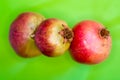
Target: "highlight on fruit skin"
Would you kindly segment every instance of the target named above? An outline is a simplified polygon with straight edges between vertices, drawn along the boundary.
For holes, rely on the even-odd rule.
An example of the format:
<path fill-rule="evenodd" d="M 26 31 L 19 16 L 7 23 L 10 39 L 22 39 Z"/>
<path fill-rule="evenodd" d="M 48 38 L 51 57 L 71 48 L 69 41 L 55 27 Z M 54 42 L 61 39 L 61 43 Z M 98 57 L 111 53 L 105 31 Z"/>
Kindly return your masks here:
<path fill-rule="evenodd" d="M 102 24 L 95 21 L 89 20 L 85 20 L 81 22 L 80 22 L 76 25 L 75 25 L 73 29 L 74 35 L 73 41 L 71 43 L 70 49 L 70 53 L 73 59 L 78 62 L 80 63 L 89 64 L 96 64 L 101 62 L 105 60 L 109 56 L 111 48 L 112 42 L 111 38 L 110 33 Z"/>
<path fill-rule="evenodd" d="M 21 14 L 12 22 L 12 23 L 10 27 L 9 38 L 11 45 L 17 54 L 21 56 L 22 57 L 28 58 L 38 56 L 42 53 L 41 52 L 40 49 L 39 51 L 35 44 L 34 40 L 35 32 L 40 23 L 46 19 L 41 15 L 36 13 L 30 12 L 25 12 Z"/>
<path fill-rule="evenodd" d="M 47 19 L 40 24 L 36 32 L 35 37 L 35 42 L 40 51 L 45 55 L 51 57 L 59 56 L 65 53 L 66 49 L 67 51 L 70 46 L 71 42 L 73 38 L 73 33 L 72 31 L 64 21 L 58 19 L 52 18 L 48 19 Z"/>

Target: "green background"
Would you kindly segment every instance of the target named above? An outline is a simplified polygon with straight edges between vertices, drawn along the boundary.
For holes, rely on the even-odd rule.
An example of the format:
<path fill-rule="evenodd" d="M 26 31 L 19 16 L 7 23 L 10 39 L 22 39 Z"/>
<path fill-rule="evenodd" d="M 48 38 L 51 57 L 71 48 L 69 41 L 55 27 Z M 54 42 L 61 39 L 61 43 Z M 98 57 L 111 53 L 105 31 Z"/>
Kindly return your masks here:
<path fill-rule="evenodd" d="M 0 80 L 120 80 L 120 1 L 118 0 L 1 0 L 0 3 Z M 20 13 L 30 11 L 37 12 L 42 14 L 47 18 L 58 18 L 63 20 L 67 22 L 70 27 L 72 28 L 76 23 L 86 19 L 95 20 L 102 23 L 110 30 L 112 38 L 112 48 L 111 53 L 107 60 L 99 64 L 95 65 L 86 65 L 77 63 L 73 61 L 69 54 L 69 52 L 67 52 L 63 55 L 59 57 L 54 58 L 50 58 L 43 56 L 44 55 L 35 58 L 25 59 L 20 57 L 15 53 L 10 44 L 8 39 L 10 24 Z"/>

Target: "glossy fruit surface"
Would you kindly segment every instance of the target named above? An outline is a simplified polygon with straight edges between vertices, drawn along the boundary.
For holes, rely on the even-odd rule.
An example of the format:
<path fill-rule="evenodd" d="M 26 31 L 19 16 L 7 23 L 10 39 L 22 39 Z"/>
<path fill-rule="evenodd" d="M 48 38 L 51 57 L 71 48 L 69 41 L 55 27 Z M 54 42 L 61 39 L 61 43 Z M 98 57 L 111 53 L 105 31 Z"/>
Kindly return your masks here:
<path fill-rule="evenodd" d="M 78 62 L 88 64 L 94 64 L 99 63 L 106 59 L 108 56 L 110 52 L 111 48 L 111 41 L 110 32 L 101 24 L 97 22 L 90 20 L 87 20 L 83 21 L 79 23 L 75 26 L 73 30 L 74 34 L 74 37 L 70 47 L 71 56 L 74 57 L 72 58 Z"/>
<path fill-rule="evenodd" d="M 36 13 L 30 12 L 27 12 L 20 14 L 13 22 L 11 25 L 9 35 L 9 39 L 11 44 L 13 48 L 16 52 L 17 54 L 23 57 L 34 57 L 40 55 L 41 53 L 36 46 L 34 42 L 34 34 L 36 30 L 36 29 L 41 22 L 45 19 L 43 16 Z"/>
<path fill-rule="evenodd" d="M 44 55 L 53 57 L 54 56 L 58 56 L 64 54 L 64 52 L 68 49 L 73 38 L 73 33 L 72 31 L 65 22 L 54 18 L 50 18 L 52 19 L 48 19 L 42 22 L 40 26 L 38 28 L 35 35 L 35 40 L 36 44 L 40 50 Z"/>

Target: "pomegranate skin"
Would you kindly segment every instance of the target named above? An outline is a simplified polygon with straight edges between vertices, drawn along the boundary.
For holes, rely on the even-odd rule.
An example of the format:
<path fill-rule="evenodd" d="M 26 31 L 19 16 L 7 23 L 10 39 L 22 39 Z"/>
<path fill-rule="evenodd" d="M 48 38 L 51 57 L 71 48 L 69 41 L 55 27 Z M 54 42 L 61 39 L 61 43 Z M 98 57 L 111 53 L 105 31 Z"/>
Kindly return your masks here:
<path fill-rule="evenodd" d="M 52 18 L 48 19 L 47 19 L 40 24 L 36 32 L 35 37 L 35 42 L 40 51 L 45 55 L 49 57 L 54 57 L 59 56 L 63 54 L 64 54 L 65 51 L 69 49 L 70 45 L 71 42 L 73 38 L 73 34 L 72 29 L 70 29 L 64 21 L 58 19 Z"/>
<path fill-rule="evenodd" d="M 90 20 L 87 20 L 83 21 L 79 23 L 73 28 L 74 36 L 73 40 L 70 47 L 70 53 L 73 59 L 78 62 L 80 63 L 89 64 L 95 64 L 99 63 L 103 61 L 107 58 L 109 54 L 111 49 L 111 45 L 112 43 L 109 31 L 105 29 L 105 27 L 101 24 L 97 22 Z"/>
<path fill-rule="evenodd" d="M 46 19 L 43 17 L 43 16 L 36 13 L 30 12 L 25 12 L 21 14 L 20 14 L 12 23 L 10 27 L 9 38 L 11 45 L 17 54 L 22 57 L 27 58 L 38 56 L 41 54 L 41 53 L 36 46 L 34 40 L 34 34 L 36 30 L 36 29 L 40 23 L 44 20 Z"/>

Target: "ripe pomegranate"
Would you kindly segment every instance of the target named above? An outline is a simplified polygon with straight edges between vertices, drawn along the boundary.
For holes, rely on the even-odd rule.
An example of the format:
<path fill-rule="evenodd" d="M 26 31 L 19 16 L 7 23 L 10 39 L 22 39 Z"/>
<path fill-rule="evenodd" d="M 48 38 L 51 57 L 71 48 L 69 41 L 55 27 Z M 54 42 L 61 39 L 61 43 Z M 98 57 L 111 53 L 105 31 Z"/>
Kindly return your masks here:
<path fill-rule="evenodd" d="M 30 12 L 26 12 L 21 14 L 13 21 L 13 23 L 11 25 L 9 35 L 9 39 L 11 44 L 13 48 L 16 52 L 17 54 L 23 57 L 27 57 L 26 58 L 30 57 L 34 57 L 40 55 L 41 53 L 36 46 L 34 40 L 35 32 L 39 24 L 44 20 L 46 19 L 43 17 L 43 16 L 36 13 Z"/>
<path fill-rule="evenodd" d="M 68 49 L 73 38 L 73 33 L 72 31 L 64 21 L 53 18 L 49 19 L 47 19 L 40 24 L 36 32 L 35 36 L 35 40 L 36 44 L 42 53 L 47 56 L 52 57 L 58 56 L 64 54 L 64 52 Z"/>
<path fill-rule="evenodd" d="M 101 62 L 105 60 L 108 56 L 110 52 L 111 48 L 111 41 L 110 32 L 100 23 L 90 20 L 86 20 L 84 21 L 83 21 L 79 23 L 73 28 L 74 36 L 73 40 L 70 47 L 70 51 L 71 55 L 75 61 L 86 64 L 96 64 Z"/>

